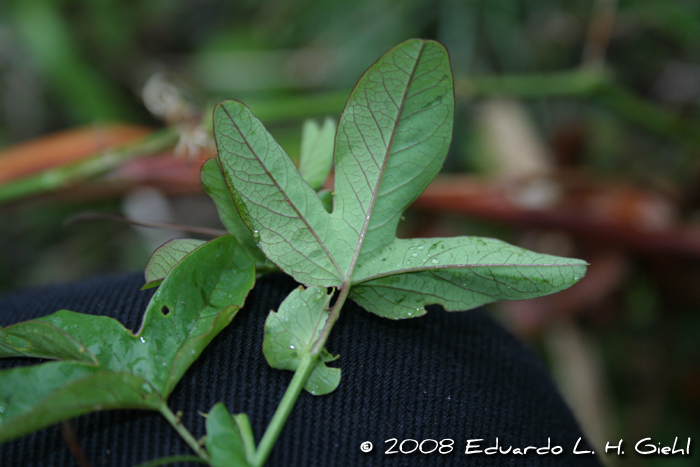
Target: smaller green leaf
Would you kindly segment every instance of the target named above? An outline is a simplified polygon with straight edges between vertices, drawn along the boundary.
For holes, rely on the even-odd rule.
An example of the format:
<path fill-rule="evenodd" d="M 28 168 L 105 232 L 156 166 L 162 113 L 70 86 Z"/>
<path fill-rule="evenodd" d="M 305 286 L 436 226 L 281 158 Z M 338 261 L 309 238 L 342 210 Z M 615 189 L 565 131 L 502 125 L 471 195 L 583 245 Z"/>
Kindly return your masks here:
<path fill-rule="evenodd" d="M 145 275 L 146 285 L 141 289 L 148 289 L 159 285 L 176 265 L 187 255 L 206 242 L 193 239 L 174 239 L 167 242 L 155 250 L 148 262 L 145 271 Z"/>
<path fill-rule="evenodd" d="M 255 453 L 255 445 L 251 446 L 252 434 L 247 416 L 243 413 L 232 417 L 223 403 L 217 403 L 207 416 L 206 425 L 207 434 L 205 444 L 211 459 L 211 466 L 216 467 L 250 467 L 252 458 Z"/>
<path fill-rule="evenodd" d="M 327 310 L 332 294 L 326 294 L 325 288 L 314 286 L 307 289 L 300 287 L 291 292 L 281 305 L 278 312 L 271 311 L 266 322 L 263 352 L 269 364 L 274 368 L 295 371 L 304 356 L 309 354 L 314 344 L 317 340 L 329 315 Z M 318 362 L 308 378 L 305 389 L 313 395 L 323 395 L 332 392 L 340 383 L 341 369 L 327 367 L 324 363 L 335 359 L 324 349 Z"/>
<path fill-rule="evenodd" d="M 329 117 L 324 120 L 322 128 L 313 120 L 309 120 L 305 121 L 303 126 L 299 167 L 299 171 L 304 180 L 315 190 L 319 190 L 327 178 L 332 168 L 333 154 L 333 150 L 336 126 L 335 121 Z"/>
<path fill-rule="evenodd" d="M 0 443 L 25 434 L 55 422 L 97 410 L 132 408 L 159 410 L 187 369 L 198 357 L 206 346 L 234 317 L 254 283 L 254 264 L 231 235 L 225 235 L 203 245 L 184 257 L 171 271 L 149 303 L 141 329 L 135 334 L 110 317 L 88 315 L 62 310 L 46 317 L 10 326 L 0 331 L 0 357 L 18 355 L 60 359 L 61 361 L 0 371 L 0 405 L 3 409 L 0 424 Z"/>
<path fill-rule="evenodd" d="M 251 232 L 242 219 L 237 209 L 220 168 L 218 160 L 215 158 L 205 162 L 201 170 L 201 180 L 204 189 L 214 202 L 216 206 L 221 221 L 229 233 L 233 235 L 238 242 L 255 261 L 259 265 L 266 263 L 266 259 L 264 255 L 257 246 L 254 238 Z"/>

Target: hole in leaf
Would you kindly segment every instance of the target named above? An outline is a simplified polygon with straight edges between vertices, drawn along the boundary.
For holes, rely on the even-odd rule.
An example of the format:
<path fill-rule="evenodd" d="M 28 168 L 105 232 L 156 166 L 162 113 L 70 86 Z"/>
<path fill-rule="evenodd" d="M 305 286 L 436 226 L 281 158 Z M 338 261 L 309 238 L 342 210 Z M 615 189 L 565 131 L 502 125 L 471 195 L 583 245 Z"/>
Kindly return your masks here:
<path fill-rule="evenodd" d="M 163 306 L 161 313 L 165 316 L 167 316 L 170 312 L 169 308 L 167 306 Z"/>

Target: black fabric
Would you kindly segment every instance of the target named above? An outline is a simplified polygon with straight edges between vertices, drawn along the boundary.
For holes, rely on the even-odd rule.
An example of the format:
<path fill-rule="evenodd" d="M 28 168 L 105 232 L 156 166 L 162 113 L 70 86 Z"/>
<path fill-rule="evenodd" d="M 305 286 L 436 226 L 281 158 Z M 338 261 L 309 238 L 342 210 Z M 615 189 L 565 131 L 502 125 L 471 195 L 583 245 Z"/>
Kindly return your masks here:
<path fill-rule="evenodd" d="M 302 393 L 266 465 L 283 467 L 374 466 L 600 466 L 595 456 L 571 454 L 581 430 L 553 386 L 544 367 L 525 347 L 482 312 L 450 313 L 434 309 L 422 318 L 397 322 L 376 317 L 353 304 L 346 305 L 327 345 L 331 353 L 342 355 L 336 364 L 342 368 L 341 384 L 335 392 L 321 398 Z M 265 318 L 297 284 L 279 273 L 260 279 L 233 323 L 214 340 L 181 381 L 168 402 L 173 411 L 181 410 L 183 423 L 198 437 L 204 435 L 204 419 L 197 411 L 205 412 L 222 400 L 233 413 L 247 412 L 258 441 L 293 374 L 269 368 L 261 352 Z M 160 414 L 138 411 L 112 411 L 85 415 L 70 422 L 92 467 L 108 466 L 125 467 L 162 456 L 190 453 L 189 449 Z M 138 291 L 143 282 L 141 274 L 94 279 L 82 283 L 19 292 L 0 298 L 0 326 L 46 315 L 62 308 L 114 317 L 133 330 L 139 329 L 142 314 L 153 291 Z M 0 446 L 0 467 L 64 467 L 77 465 L 56 426 Z M 483 437 L 482 448 L 493 445 L 497 436 L 501 447 L 547 446 L 547 439 L 563 448 L 562 455 L 465 455 L 466 440 Z M 448 454 L 385 454 L 388 439 L 454 439 L 454 450 Z M 19 359 L 0 360 L 0 369 L 28 362 Z M 370 440 L 375 448 L 369 453 L 361 453 L 360 444 Z M 579 447 L 587 450 L 585 440 Z"/>

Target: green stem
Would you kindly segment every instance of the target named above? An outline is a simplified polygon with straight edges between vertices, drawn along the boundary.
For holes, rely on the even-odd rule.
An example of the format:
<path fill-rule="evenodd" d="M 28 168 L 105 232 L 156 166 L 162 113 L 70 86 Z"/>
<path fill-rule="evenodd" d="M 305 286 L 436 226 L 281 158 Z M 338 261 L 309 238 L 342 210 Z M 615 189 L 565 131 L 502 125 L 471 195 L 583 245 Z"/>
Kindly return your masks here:
<path fill-rule="evenodd" d="M 262 467 L 266 461 L 298 397 L 306 383 L 311 372 L 315 368 L 320 354 L 329 336 L 333 325 L 337 320 L 350 288 L 349 284 L 343 284 L 340 289 L 340 293 L 321 331 L 317 340 L 309 353 L 303 356 L 287 389 L 257 449 L 253 464 L 254 467 Z"/>
<path fill-rule="evenodd" d="M 10 182 L 0 186 L 0 203 L 58 189 L 78 181 L 101 175 L 121 165 L 128 160 L 164 151 L 176 143 L 179 137 L 177 131 L 171 127 L 152 133 L 139 141 L 119 148 L 99 153 L 87 159 L 51 169 L 41 173 Z"/>
<path fill-rule="evenodd" d="M 208 453 L 199 444 L 195 438 L 184 426 L 179 419 L 169 408 L 166 403 L 163 403 L 159 410 L 160 412 L 196 454 L 202 459 L 208 462 L 210 459 Z"/>
<path fill-rule="evenodd" d="M 318 355 L 306 354 L 302 359 L 279 405 L 262 438 L 255 455 L 253 463 L 254 467 L 262 467 L 267 459 L 291 411 L 311 372 L 317 363 Z"/>

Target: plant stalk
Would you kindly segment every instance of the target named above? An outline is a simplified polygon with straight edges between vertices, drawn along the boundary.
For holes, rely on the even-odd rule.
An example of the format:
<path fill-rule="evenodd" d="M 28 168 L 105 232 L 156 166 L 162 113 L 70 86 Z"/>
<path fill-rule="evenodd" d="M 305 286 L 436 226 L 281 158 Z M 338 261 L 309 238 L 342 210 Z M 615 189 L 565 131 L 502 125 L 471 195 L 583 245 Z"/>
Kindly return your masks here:
<path fill-rule="evenodd" d="M 253 462 L 254 467 L 262 467 L 266 461 L 295 403 L 318 359 L 318 355 L 307 354 L 302 358 L 286 391 L 262 438 L 254 457 Z"/>
<path fill-rule="evenodd" d="M 199 457 L 207 462 L 210 460 L 208 453 L 200 445 L 193 435 L 184 426 L 179 419 L 170 409 L 164 401 L 159 410 L 160 412 L 190 447 Z"/>
<path fill-rule="evenodd" d="M 309 354 L 303 356 L 285 393 L 262 438 L 255 455 L 253 465 L 255 467 L 262 467 L 266 461 L 283 427 L 311 373 L 318 361 L 319 356 L 330 334 L 331 329 L 338 318 L 343 305 L 347 298 L 350 287 L 346 282 L 341 288 L 339 296 L 331 309 L 327 320 Z"/>

